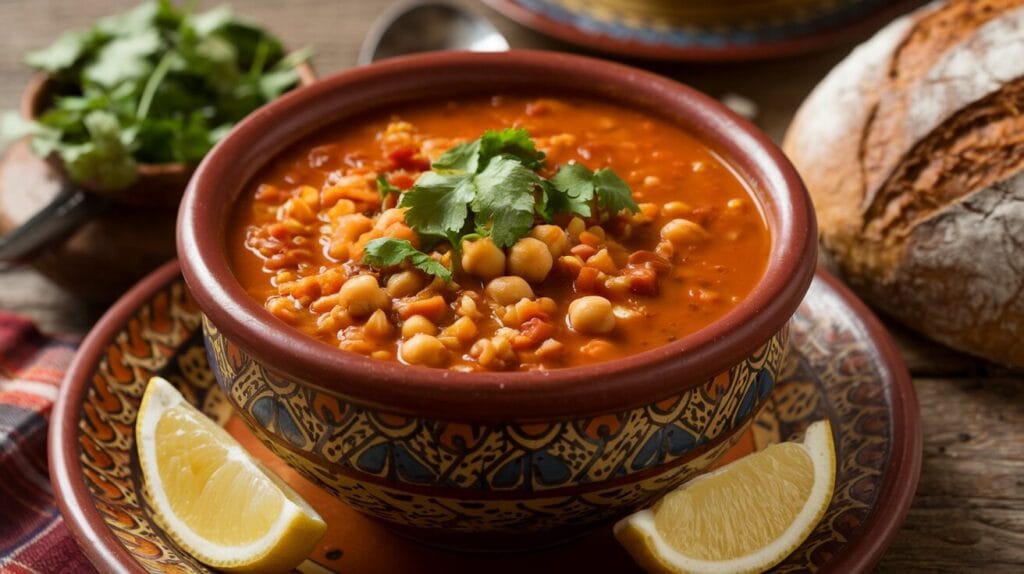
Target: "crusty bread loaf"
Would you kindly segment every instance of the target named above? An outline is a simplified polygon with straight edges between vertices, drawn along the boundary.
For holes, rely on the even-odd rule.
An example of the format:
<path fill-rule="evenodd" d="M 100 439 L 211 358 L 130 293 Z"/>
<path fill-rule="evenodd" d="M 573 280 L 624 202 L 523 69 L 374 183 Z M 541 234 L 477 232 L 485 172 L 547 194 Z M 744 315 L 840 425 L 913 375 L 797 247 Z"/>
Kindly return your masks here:
<path fill-rule="evenodd" d="M 852 53 L 827 76 L 802 105 L 785 139 L 784 147 L 805 180 L 815 202 L 823 246 L 850 284 L 872 304 L 922 333 L 949 346 L 1005 364 L 1024 367 L 1024 57 L 1024 0 L 958 0 L 934 3 L 892 23 Z"/>

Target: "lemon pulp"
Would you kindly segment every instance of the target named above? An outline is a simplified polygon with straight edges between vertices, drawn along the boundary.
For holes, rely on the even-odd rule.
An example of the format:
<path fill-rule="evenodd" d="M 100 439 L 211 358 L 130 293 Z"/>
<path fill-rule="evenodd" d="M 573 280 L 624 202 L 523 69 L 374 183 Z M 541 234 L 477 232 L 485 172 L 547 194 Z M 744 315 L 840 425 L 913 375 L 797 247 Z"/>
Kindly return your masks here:
<path fill-rule="evenodd" d="M 830 504 L 835 478 L 835 457 L 831 428 L 826 420 L 810 425 L 803 441 L 777 444 L 732 463 L 716 471 L 694 479 L 668 494 L 651 508 L 637 512 L 616 524 L 614 533 L 637 561 L 649 571 L 679 573 L 689 572 L 714 573 L 764 571 L 781 561 L 807 538 Z"/>
<path fill-rule="evenodd" d="M 141 468 L 157 521 L 180 546 L 202 562 L 221 569 L 254 572 L 289 570 L 304 559 L 325 531 L 326 525 L 313 509 L 282 481 L 260 465 L 224 430 L 189 404 L 171 384 L 155 377 L 150 382 L 142 401 L 136 426 L 136 437 Z"/>

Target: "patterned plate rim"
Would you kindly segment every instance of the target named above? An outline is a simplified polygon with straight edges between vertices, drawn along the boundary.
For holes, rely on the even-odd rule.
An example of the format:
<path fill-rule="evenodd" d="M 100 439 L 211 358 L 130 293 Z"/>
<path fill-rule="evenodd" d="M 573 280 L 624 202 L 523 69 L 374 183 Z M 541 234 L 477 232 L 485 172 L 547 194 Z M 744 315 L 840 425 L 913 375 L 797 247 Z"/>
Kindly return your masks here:
<path fill-rule="evenodd" d="M 89 561 L 103 572 L 144 573 L 142 567 L 131 556 L 122 543 L 109 529 L 96 508 L 86 485 L 79 459 L 78 424 L 88 385 L 108 345 L 131 316 L 158 292 L 180 276 L 178 261 L 171 261 L 159 268 L 129 291 L 102 317 L 83 342 L 65 378 L 52 414 L 48 448 L 51 481 L 59 508 L 69 529 Z M 917 486 L 922 460 L 922 439 L 916 395 L 909 374 L 899 353 L 884 327 L 867 307 L 833 276 L 819 269 L 817 275 L 853 313 L 863 330 L 863 335 L 878 349 L 891 392 L 890 422 L 893 428 L 889 470 L 873 511 L 863 527 L 863 535 L 850 541 L 842 554 L 827 565 L 827 570 L 838 572 L 867 572 L 879 561 L 904 520 Z"/>
<path fill-rule="evenodd" d="M 634 58 L 665 61 L 716 62 L 762 60 L 805 53 L 850 39 L 872 31 L 919 4 L 923 0 L 901 0 L 876 8 L 863 16 L 842 24 L 813 33 L 796 37 L 750 44 L 733 43 L 713 48 L 698 46 L 674 46 L 666 44 L 654 44 L 621 39 L 602 34 L 589 32 L 579 27 L 559 21 L 547 15 L 524 6 L 519 0 L 481 0 L 499 13 L 527 28 L 559 40 L 599 52 Z"/>

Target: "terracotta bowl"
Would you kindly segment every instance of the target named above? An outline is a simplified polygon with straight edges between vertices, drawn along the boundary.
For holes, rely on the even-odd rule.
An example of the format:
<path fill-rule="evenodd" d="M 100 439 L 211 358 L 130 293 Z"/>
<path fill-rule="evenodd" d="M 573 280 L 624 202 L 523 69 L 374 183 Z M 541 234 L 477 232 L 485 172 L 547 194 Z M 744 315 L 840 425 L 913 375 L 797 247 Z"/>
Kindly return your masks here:
<path fill-rule="evenodd" d="M 436 53 L 391 60 L 339 74 L 283 97 L 242 122 L 199 166 L 184 197 L 178 222 L 178 245 L 184 276 L 203 313 L 207 349 L 219 381 L 237 411 L 264 443 L 307 477 L 357 509 L 389 522 L 414 537 L 440 544 L 475 549 L 511 548 L 551 544 L 646 504 L 707 467 L 737 440 L 769 395 L 786 354 L 788 322 L 804 295 L 815 270 L 816 224 L 806 191 L 790 164 L 767 137 L 711 99 L 683 85 L 637 69 L 589 58 L 533 50 L 496 54 Z M 751 294 L 730 313 L 703 330 L 662 347 L 602 364 L 540 372 L 461 373 L 373 360 L 320 343 L 281 323 L 248 296 L 229 268 L 225 231 L 237 197 L 258 171 L 283 150 L 329 124 L 411 100 L 513 91 L 578 94 L 638 107 L 679 125 L 713 147 L 749 182 L 769 224 L 773 240 L 767 272 Z"/>
<path fill-rule="evenodd" d="M 176 254 L 174 233 L 177 208 L 194 167 L 180 163 L 167 164 L 141 164 L 137 166 L 138 180 L 118 195 L 113 206 L 83 224 L 73 232 L 46 245 L 27 257 L 26 261 L 55 283 L 71 291 L 84 300 L 101 303 L 110 303 L 141 278 Z M 0 206 L 17 206 L 16 209 L 0 207 L 0 234 L 9 232 L 26 221 L 25 213 L 32 214 L 46 206 L 61 190 L 67 180 L 63 164 L 55 154 L 43 160 L 19 145 L 10 152 L 2 167 L 5 177 L 0 176 L 1 182 L 19 182 L 15 184 L 0 184 Z M 21 113 L 27 118 L 38 118 L 49 105 L 54 95 L 53 83 L 46 74 L 36 74 L 26 87 L 21 99 Z M 307 63 L 298 66 L 301 85 L 307 85 L 315 81 L 315 73 Z"/>

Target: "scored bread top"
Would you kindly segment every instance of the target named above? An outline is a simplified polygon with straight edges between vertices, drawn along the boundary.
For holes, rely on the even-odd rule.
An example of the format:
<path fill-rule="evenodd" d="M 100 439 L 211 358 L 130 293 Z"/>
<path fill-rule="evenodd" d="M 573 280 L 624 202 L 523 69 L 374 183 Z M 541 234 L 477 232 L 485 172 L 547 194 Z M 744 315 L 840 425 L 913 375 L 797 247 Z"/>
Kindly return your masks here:
<path fill-rule="evenodd" d="M 1024 169 L 1024 0 L 956 0 L 933 3 L 891 24 L 840 63 L 804 102 L 787 134 L 784 147 L 805 180 L 816 205 L 824 247 L 853 286 L 875 304 L 915 328 L 949 345 L 1011 364 L 1024 364 L 1024 243 L 1016 238 L 1024 224 Z"/>

